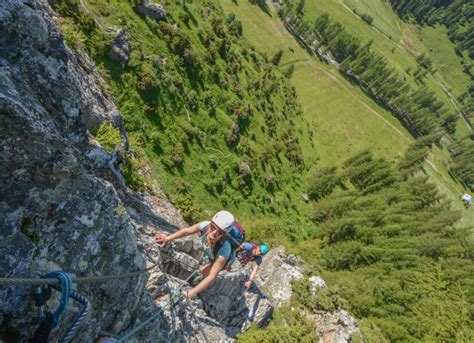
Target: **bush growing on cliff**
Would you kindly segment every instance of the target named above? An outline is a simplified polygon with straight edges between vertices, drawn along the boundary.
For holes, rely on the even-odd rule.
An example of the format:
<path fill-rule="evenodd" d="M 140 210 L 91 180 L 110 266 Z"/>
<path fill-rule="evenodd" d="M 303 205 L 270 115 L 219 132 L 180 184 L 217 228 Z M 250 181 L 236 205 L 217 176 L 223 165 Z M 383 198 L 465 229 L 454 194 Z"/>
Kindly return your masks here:
<path fill-rule="evenodd" d="M 255 326 L 251 326 L 250 329 L 238 336 L 238 341 L 243 343 L 264 342 L 317 342 L 319 339 L 314 330 L 314 323 L 305 318 L 304 315 L 298 313 L 298 312 L 287 309 L 278 309 L 274 311 L 273 320 L 265 329 L 260 329 Z"/>
<path fill-rule="evenodd" d="M 104 121 L 100 126 L 96 134 L 95 133 L 95 138 L 100 144 L 107 152 L 111 153 L 120 147 L 121 142 L 120 129 L 116 128 L 108 121 Z"/>

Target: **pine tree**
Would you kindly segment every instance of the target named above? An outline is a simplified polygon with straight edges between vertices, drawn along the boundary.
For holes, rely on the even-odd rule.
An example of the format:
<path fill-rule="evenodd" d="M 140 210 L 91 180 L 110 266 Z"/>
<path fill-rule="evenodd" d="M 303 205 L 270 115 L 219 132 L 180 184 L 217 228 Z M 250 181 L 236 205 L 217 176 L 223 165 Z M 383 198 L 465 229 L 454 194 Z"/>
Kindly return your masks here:
<path fill-rule="evenodd" d="M 295 66 L 294 68 L 294 64 L 292 64 L 285 70 L 284 74 L 286 78 L 291 79 L 292 76 L 294 72 Z"/>
<path fill-rule="evenodd" d="M 279 52 L 278 50 L 272 59 L 271 62 L 276 66 L 278 66 L 281 60 L 283 54 L 283 50 L 279 50 Z"/>
<path fill-rule="evenodd" d="M 296 8 L 296 12 L 297 14 L 301 14 L 305 6 L 305 0 L 300 0 L 300 2 L 298 4 Z"/>

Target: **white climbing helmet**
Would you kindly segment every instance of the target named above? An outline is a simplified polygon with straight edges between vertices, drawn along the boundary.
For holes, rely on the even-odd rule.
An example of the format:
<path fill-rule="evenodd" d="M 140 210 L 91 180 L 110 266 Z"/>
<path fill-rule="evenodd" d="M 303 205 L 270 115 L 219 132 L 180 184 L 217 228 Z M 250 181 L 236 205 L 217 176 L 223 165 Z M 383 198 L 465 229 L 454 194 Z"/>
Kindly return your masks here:
<path fill-rule="evenodd" d="M 223 210 L 218 212 L 213 216 L 212 220 L 218 227 L 226 232 L 229 232 L 235 222 L 235 219 L 233 215 L 228 211 Z"/>

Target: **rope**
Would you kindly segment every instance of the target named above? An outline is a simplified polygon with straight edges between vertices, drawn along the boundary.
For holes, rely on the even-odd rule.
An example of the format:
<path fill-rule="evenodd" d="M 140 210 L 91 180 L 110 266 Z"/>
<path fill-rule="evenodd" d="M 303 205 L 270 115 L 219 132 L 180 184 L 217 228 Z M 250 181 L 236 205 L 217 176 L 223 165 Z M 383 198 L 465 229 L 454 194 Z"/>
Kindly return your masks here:
<path fill-rule="evenodd" d="M 118 339 L 117 343 L 124 342 L 147 325 L 159 317 L 166 308 L 173 305 L 173 301 L 166 301 L 161 307 L 159 311 L 149 318 L 138 325 L 131 329 Z M 175 295 L 179 293 L 184 286 L 198 271 L 196 269 L 181 285 L 172 292 L 171 291 L 170 298 L 172 299 Z"/>
<path fill-rule="evenodd" d="M 66 343 L 70 341 L 73 337 L 77 331 L 81 323 L 85 318 L 88 314 L 90 309 L 90 304 L 88 300 L 85 296 L 78 292 L 74 290 L 72 290 L 70 295 L 72 299 L 73 299 L 79 302 L 83 305 L 83 309 L 81 313 L 74 323 L 69 329 L 67 333 L 62 337 L 61 343 Z"/>
<path fill-rule="evenodd" d="M 147 268 L 133 272 L 129 272 L 121 274 L 115 274 L 103 276 L 93 276 L 72 278 L 72 282 L 77 283 L 88 283 L 105 282 L 135 277 L 138 276 L 155 268 L 159 264 L 158 262 Z M 13 285 L 55 285 L 59 284 L 60 280 L 53 278 L 6 278 L 2 277 L 4 278 L 0 278 L 0 285 L 4 285 L 8 286 Z"/>
<path fill-rule="evenodd" d="M 194 310 L 191 306 L 190 302 L 186 299 L 184 299 L 185 306 L 189 311 L 196 322 L 198 326 L 198 330 L 201 332 L 204 338 L 206 343 L 209 342 L 208 338 L 203 329 L 202 328 L 201 323 Z"/>

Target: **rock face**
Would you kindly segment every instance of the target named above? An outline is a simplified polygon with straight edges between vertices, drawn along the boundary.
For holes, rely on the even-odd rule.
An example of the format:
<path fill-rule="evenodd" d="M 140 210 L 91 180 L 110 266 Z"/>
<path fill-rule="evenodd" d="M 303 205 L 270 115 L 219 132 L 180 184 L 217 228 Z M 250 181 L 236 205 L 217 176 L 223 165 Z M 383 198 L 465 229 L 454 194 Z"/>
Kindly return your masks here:
<path fill-rule="evenodd" d="M 163 20 L 167 19 L 166 18 L 167 13 L 164 7 L 158 4 L 156 4 L 149 0 L 141 0 L 143 1 L 139 4 L 135 6 L 135 10 L 140 14 L 144 16 L 146 16 L 158 21 Z"/>
<path fill-rule="evenodd" d="M 291 296 L 291 279 L 303 277 L 294 257 L 286 258 L 283 248 L 274 249 L 266 258 L 256 286 L 244 288 L 244 274 L 248 272 L 234 264 L 231 270 L 221 273 L 215 283 L 195 300 L 188 302 L 178 295 L 173 299 L 168 298 L 197 267 L 201 251 L 196 238 L 186 238 L 160 250 L 153 240 L 156 231 L 171 233 L 186 225 L 180 214 L 164 196 L 134 193 L 124 188 L 111 166 L 114 157 L 95 143 L 90 134 L 105 120 L 121 130 L 123 147 L 127 150 L 127 138 L 121 116 L 112 99 L 101 87 L 102 80 L 86 55 L 72 53 L 67 47 L 53 20 L 54 15 L 46 0 L 2 0 L 0 4 L 0 277 L 35 278 L 48 272 L 60 270 L 70 272 L 73 277 L 111 275 L 134 271 L 157 264 L 156 268 L 137 277 L 101 283 L 77 283 L 74 288 L 85 295 L 92 304 L 92 311 L 82 324 L 74 342 L 94 342 L 103 330 L 120 336 L 142 321 L 163 310 L 156 320 L 135 335 L 131 342 L 182 342 L 192 340 L 216 342 L 232 341 L 234 337 L 252 323 L 263 325 L 271 318 L 273 304 L 260 289 L 267 288 L 276 304 L 287 304 Z M 10 342 L 24 341 L 31 336 L 38 324 L 38 313 L 29 296 L 30 286 L 0 286 L 0 339 Z M 323 314 L 315 319 L 338 339 L 340 323 L 347 323 L 346 328 L 353 324 L 353 318 L 342 312 L 334 314 Z M 74 321 L 80 309 L 73 301 L 63 314 L 59 325 L 51 334 L 51 341 L 58 341 Z M 159 19 L 167 16 L 163 8 L 145 1 L 148 11 L 161 12 Z M 159 306 L 168 301 L 176 305 L 163 309 Z M 127 45 L 117 38 L 117 49 Z M 57 306 L 57 292 L 50 302 Z M 191 283 L 200 281 L 194 277 Z"/>
<path fill-rule="evenodd" d="M 89 149 L 88 130 L 94 131 L 101 121 L 108 120 L 122 128 L 122 119 L 112 100 L 101 92 L 97 85 L 101 81 L 86 56 L 75 56 L 66 47 L 62 36 L 53 23 L 49 6 L 42 2 L 27 2 L 18 0 L 0 3 L 0 228 L 0 276 L 32 277 L 56 270 L 70 271 L 76 276 L 110 274 L 143 268 L 145 264 L 123 206 L 112 183 L 96 176 L 86 154 Z M 85 341 L 90 341 L 101 329 L 126 326 L 144 309 L 149 312 L 152 307 L 145 293 L 146 275 L 136 278 L 104 285 L 80 284 L 77 289 L 86 294 L 96 310 L 87 319 L 81 330 Z M 0 305 L 2 326 L 22 338 L 31 334 L 38 322 L 37 312 L 29 304 L 29 288 L 24 286 L 0 287 Z M 71 323 L 78 309 L 74 307 L 63 316 L 63 323 Z M 55 332 L 55 337 L 64 334 L 66 327 L 61 325 Z"/>
<path fill-rule="evenodd" d="M 284 247 L 280 247 L 271 250 L 264 259 L 262 266 L 262 271 L 257 278 L 257 283 L 260 288 L 268 290 L 271 300 L 276 304 L 280 306 L 288 306 L 292 294 L 291 281 L 303 279 L 303 274 L 301 269 L 297 264 L 297 258 L 293 255 L 286 255 Z M 319 343 L 336 343 L 349 342 L 352 336 L 357 336 L 362 337 L 361 333 L 357 325 L 357 320 L 344 310 L 338 310 L 333 312 L 317 311 L 314 313 L 304 313 L 308 319 L 315 323 L 315 330 L 318 334 L 320 338 Z M 312 285 L 311 291 L 316 295 L 318 289 L 326 287 L 324 280 L 321 277 L 313 275 L 308 278 Z"/>
<path fill-rule="evenodd" d="M 160 267 L 139 277 L 105 283 L 74 285 L 75 289 L 86 295 L 92 305 L 92 310 L 81 326 L 76 341 L 93 342 L 102 329 L 119 335 L 159 310 L 159 305 L 182 280 L 165 271 L 174 271 L 178 277 L 190 274 L 181 267 L 177 269 L 175 260 L 163 258 L 152 240 L 156 230 L 171 232 L 186 225 L 177 211 L 166 199 L 122 191 L 108 165 L 109 154 L 92 142 L 89 137 L 105 119 L 123 131 L 124 147 L 127 141 L 121 117 L 111 97 L 102 91 L 100 78 L 86 55 L 75 55 L 66 47 L 62 36 L 53 22 L 53 13 L 45 1 L 8 0 L 0 2 L 0 275 L 7 277 L 37 277 L 51 271 L 61 270 L 70 272 L 73 277 L 118 274 L 141 269 L 153 262 L 158 262 Z M 213 341 L 229 340 L 244 327 L 254 294 L 245 295 L 241 271 L 223 275 L 211 291 L 189 304 L 180 301 L 173 311 L 168 309 L 151 325 L 137 334 L 136 341 L 185 341 L 194 336 Z M 31 336 L 38 324 L 38 314 L 29 297 L 30 286 L 0 286 L 0 335 L 9 341 L 24 340 Z M 73 322 L 80 309 L 73 302 L 61 317 L 61 324 L 52 333 L 51 340 L 58 340 Z M 269 318 L 272 307 L 265 299 L 255 312 L 254 322 Z M 184 249 L 193 240 L 179 243 Z M 195 261 L 185 250 L 181 254 Z M 214 297 L 222 300 L 215 305 Z"/>
<path fill-rule="evenodd" d="M 282 246 L 271 250 L 265 257 L 257 277 L 257 284 L 263 288 L 268 289 L 268 293 L 271 294 L 271 298 L 276 305 L 280 306 L 284 306 L 289 304 L 292 294 L 291 281 L 303 279 L 303 275 L 299 269 L 294 265 L 288 263 L 284 248 Z M 291 257 L 290 261 L 296 263 Z"/>

